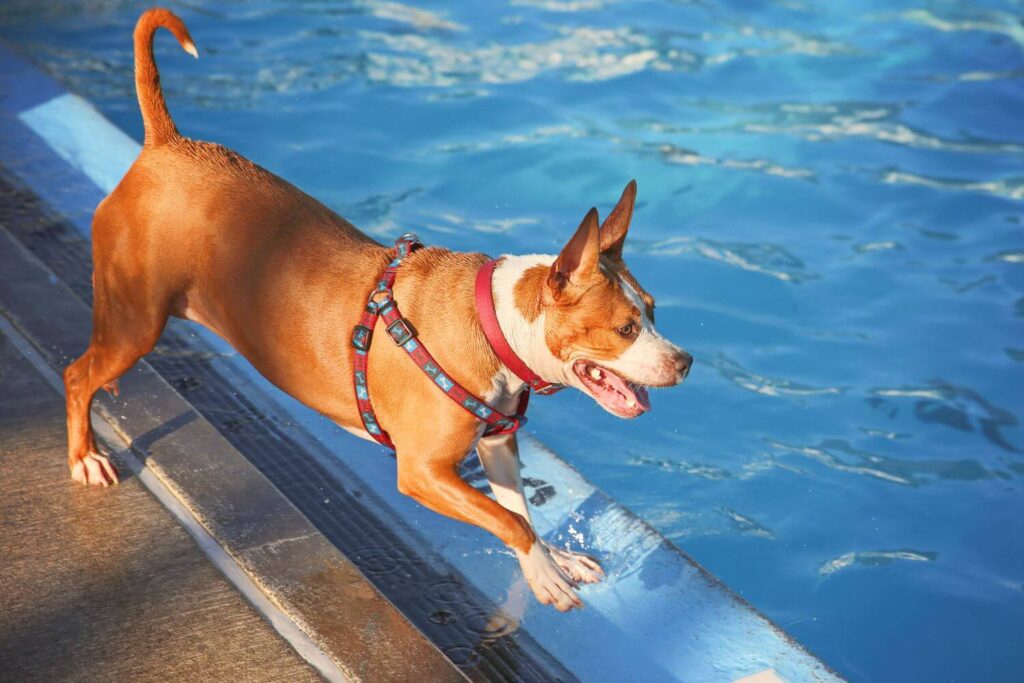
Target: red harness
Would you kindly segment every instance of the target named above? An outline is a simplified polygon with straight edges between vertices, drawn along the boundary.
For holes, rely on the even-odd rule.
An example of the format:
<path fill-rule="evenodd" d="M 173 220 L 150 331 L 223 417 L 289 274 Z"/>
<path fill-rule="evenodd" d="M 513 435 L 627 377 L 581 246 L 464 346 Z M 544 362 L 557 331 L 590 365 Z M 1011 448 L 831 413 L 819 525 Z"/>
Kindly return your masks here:
<path fill-rule="evenodd" d="M 354 382 L 357 405 L 365 429 L 377 442 L 390 449 L 396 449 L 391 438 L 379 425 L 370 400 L 368 385 L 368 354 L 377 318 L 383 318 L 387 333 L 395 343 L 406 351 L 410 357 L 444 394 L 476 418 L 486 423 L 484 436 L 513 433 L 526 423 L 525 415 L 531 389 L 542 395 L 554 393 L 564 387 L 546 382 L 530 370 L 510 347 L 499 326 L 494 306 L 491 282 L 497 260 L 491 260 L 478 271 L 475 288 L 476 306 L 486 338 L 499 359 L 527 384 L 527 389 L 521 394 L 515 415 L 505 415 L 486 402 L 470 393 L 443 370 L 417 338 L 416 332 L 400 314 L 392 289 L 401 262 L 408 254 L 422 246 L 415 234 L 407 233 L 396 240 L 396 255 L 386 268 L 369 298 L 365 310 L 353 331 L 352 344 L 355 350 L 354 369 Z"/>

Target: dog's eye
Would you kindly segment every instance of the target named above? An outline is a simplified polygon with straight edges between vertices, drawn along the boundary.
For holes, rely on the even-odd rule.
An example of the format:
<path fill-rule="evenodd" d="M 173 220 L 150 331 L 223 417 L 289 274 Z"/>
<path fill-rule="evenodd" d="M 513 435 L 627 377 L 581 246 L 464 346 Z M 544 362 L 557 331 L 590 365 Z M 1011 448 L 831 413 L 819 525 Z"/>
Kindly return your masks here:
<path fill-rule="evenodd" d="M 631 322 L 617 329 L 617 332 L 622 336 L 627 338 L 632 337 L 636 335 L 638 331 L 638 326 L 633 322 Z"/>

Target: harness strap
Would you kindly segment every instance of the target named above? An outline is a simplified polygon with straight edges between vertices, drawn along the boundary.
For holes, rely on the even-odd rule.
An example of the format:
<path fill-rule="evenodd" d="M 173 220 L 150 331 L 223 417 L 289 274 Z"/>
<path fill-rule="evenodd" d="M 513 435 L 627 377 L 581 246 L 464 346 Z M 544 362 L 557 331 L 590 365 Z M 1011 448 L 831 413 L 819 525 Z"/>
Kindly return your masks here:
<path fill-rule="evenodd" d="M 486 402 L 470 393 L 443 370 L 418 339 L 416 331 L 400 313 L 392 291 L 399 265 L 408 254 L 422 246 L 415 234 L 407 233 L 396 240 L 396 255 L 386 268 L 369 298 L 365 310 L 353 331 L 352 344 L 355 350 L 354 367 L 354 382 L 357 405 L 365 429 L 377 442 L 390 449 L 396 449 L 391 438 L 379 425 L 371 403 L 367 381 L 368 355 L 376 322 L 382 317 L 388 335 L 396 345 L 400 346 L 443 393 L 476 418 L 486 423 L 484 435 L 489 436 L 516 432 L 526 421 L 525 413 L 529 399 L 529 391 L 524 392 L 520 397 L 515 415 L 505 415 Z"/>

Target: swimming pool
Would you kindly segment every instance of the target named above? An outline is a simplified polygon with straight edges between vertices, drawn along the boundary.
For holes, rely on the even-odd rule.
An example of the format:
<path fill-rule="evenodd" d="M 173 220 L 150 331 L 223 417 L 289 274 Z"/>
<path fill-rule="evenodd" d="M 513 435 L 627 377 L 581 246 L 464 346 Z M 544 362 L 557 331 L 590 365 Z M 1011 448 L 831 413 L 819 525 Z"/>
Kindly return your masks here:
<path fill-rule="evenodd" d="M 418 8 L 392 3 L 177 5 L 204 57 L 195 63 L 162 36 L 157 52 L 171 109 L 184 134 L 223 142 L 292 181 L 383 240 L 411 228 L 429 243 L 492 252 L 554 251 L 593 203 L 606 213 L 629 177 L 638 178 L 640 193 L 628 261 L 659 302 L 659 328 L 694 353 L 698 363 L 685 386 L 653 395 L 655 411 L 638 422 L 618 422 L 575 394 L 536 401 L 531 430 L 600 487 L 641 515 L 841 672 L 855 680 L 1011 680 L 1022 664 L 1019 635 L 1024 619 L 1020 428 L 1024 317 L 1022 220 L 1024 137 L 1016 124 L 1024 66 L 1019 7 L 830 3 L 826 9 L 794 2 L 756 5 L 600 2 L 583 0 Z M 2 32 L 138 139 L 141 132 L 132 86 L 130 31 L 142 4 L 83 9 L 14 2 L 2 9 Z"/>

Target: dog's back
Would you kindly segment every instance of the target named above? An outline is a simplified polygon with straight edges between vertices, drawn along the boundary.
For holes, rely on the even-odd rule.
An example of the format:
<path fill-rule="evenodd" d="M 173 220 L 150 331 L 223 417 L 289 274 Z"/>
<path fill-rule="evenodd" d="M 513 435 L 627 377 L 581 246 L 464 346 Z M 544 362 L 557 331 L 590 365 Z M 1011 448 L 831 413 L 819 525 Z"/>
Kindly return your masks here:
<path fill-rule="evenodd" d="M 282 179 L 221 145 L 193 140 L 180 136 L 165 104 L 152 51 L 153 35 L 160 26 L 169 30 L 189 54 L 199 55 L 182 20 L 165 9 L 150 9 L 141 16 L 134 32 L 136 87 L 145 130 L 143 150 L 120 183 L 98 207 L 93 220 L 94 282 L 97 290 L 117 291 L 120 298 L 133 291 L 147 298 L 147 308 L 164 308 L 159 313 L 189 318 L 211 327 L 245 352 L 248 345 L 238 330 L 251 326 L 232 317 L 266 313 L 260 303 L 276 279 L 272 274 L 296 267 L 336 279 L 337 284 L 372 281 L 387 258 L 385 249 L 318 201 Z M 364 292 L 353 292 L 353 307 L 357 310 Z M 203 293 L 217 291 L 217 306 Z M 233 294 L 242 301 L 224 301 Z"/>
<path fill-rule="evenodd" d="M 184 317 L 207 326 L 229 342 L 274 383 L 326 413 L 340 415 L 352 390 L 342 363 L 322 364 L 316 348 L 302 349 L 301 340 L 320 338 L 330 328 L 359 317 L 370 284 L 389 261 L 388 251 L 319 202 L 282 179 L 220 145 L 191 140 L 179 135 L 164 101 L 152 52 L 153 35 L 160 26 L 170 30 L 189 54 L 198 54 L 182 21 L 165 9 L 144 12 L 135 29 L 136 87 L 146 133 L 142 151 L 125 176 L 95 212 L 92 229 L 94 272 L 93 336 L 88 351 L 65 370 L 69 421 L 69 464 L 76 480 L 95 483 L 114 478 L 108 461 L 96 451 L 86 419 L 92 394 L 102 385 L 116 390 L 116 378 L 155 346 L 169 316 Z M 294 371 L 296 356 L 307 371 L 302 377 Z M 315 397 L 332 396 L 329 406 Z"/>

